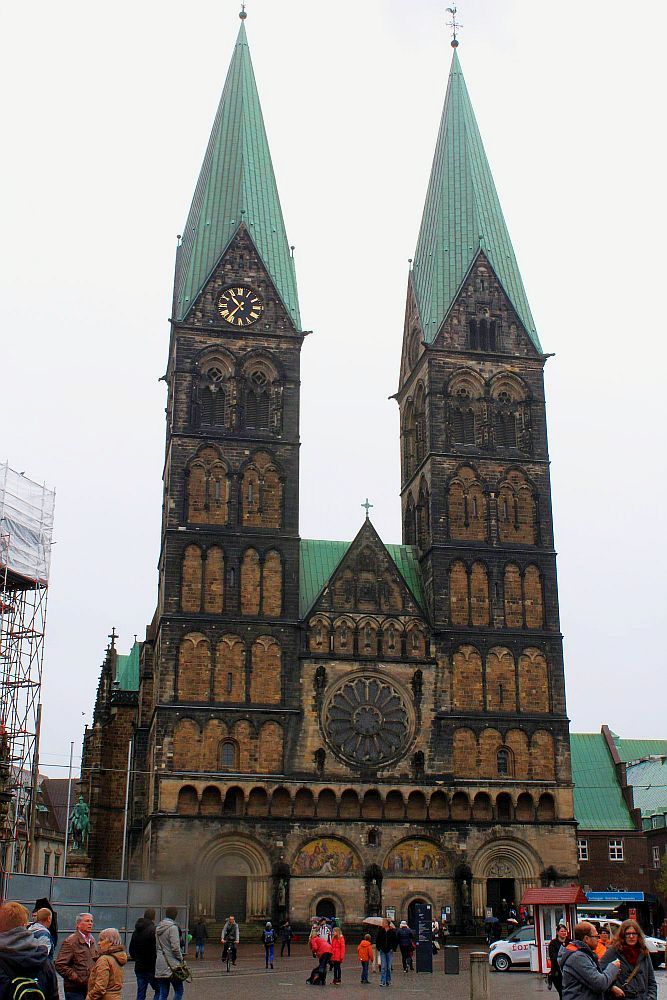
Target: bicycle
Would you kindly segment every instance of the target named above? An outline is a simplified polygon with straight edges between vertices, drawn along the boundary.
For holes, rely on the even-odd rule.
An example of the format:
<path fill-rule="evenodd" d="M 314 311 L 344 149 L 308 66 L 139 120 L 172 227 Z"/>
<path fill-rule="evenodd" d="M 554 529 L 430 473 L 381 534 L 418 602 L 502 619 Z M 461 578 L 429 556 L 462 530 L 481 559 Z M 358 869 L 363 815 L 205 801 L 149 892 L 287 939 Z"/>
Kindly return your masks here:
<path fill-rule="evenodd" d="M 222 959 L 226 964 L 226 970 L 228 974 L 231 970 L 231 968 L 236 965 L 237 952 L 235 943 L 230 943 L 232 944 L 225 943 L 223 950 Z"/>

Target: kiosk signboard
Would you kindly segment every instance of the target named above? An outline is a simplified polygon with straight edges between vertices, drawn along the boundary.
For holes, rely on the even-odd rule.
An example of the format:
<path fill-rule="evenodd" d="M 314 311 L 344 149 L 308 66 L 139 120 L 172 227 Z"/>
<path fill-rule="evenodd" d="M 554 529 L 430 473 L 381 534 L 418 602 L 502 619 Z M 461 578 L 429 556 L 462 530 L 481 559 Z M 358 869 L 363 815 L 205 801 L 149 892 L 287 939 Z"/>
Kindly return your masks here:
<path fill-rule="evenodd" d="M 433 969 L 432 938 L 432 914 L 431 905 L 419 903 L 415 905 L 416 935 L 416 973 L 425 972 L 432 973 Z"/>

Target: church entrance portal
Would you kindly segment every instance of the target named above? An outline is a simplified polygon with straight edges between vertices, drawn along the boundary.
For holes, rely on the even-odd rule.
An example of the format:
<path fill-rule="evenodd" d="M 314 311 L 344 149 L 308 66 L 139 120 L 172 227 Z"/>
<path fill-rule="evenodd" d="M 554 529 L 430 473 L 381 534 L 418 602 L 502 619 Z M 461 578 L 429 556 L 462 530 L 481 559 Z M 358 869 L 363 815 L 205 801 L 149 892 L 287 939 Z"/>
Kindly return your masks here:
<path fill-rule="evenodd" d="M 335 918 L 336 914 L 336 907 L 334 901 L 328 898 L 320 900 L 317 904 L 316 909 L 316 916 L 318 917 Z"/>
<path fill-rule="evenodd" d="M 493 908 L 493 915 L 499 919 L 503 920 L 507 919 L 507 909 L 510 903 L 515 900 L 515 883 L 513 879 L 503 878 L 487 878 L 487 893 L 486 906 Z"/>
<path fill-rule="evenodd" d="M 225 921 L 229 915 L 234 915 L 237 923 L 244 923 L 246 918 L 247 880 L 246 876 L 231 876 L 226 875 L 216 877 L 215 886 L 215 921 Z"/>

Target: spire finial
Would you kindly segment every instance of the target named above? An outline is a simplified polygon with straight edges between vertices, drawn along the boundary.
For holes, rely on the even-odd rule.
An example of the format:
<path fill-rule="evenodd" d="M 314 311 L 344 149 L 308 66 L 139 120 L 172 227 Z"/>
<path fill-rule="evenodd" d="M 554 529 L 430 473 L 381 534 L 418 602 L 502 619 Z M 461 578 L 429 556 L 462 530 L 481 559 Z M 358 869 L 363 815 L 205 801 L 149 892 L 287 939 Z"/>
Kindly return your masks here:
<path fill-rule="evenodd" d="M 369 509 L 373 507 L 374 506 L 373 504 L 369 502 L 368 498 L 366 498 L 365 502 L 360 505 L 365 508 L 366 512 L 366 518 L 368 521 L 369 517 Z"/>
<path fill-rule="evenodd" d="M 247 18 L 247 14 L 245 8 L 246 5 L 244 1 L 241 4 L 241 10 L 239 13 L 239 18 L 243 21 Z"/>
<path fill-rule="evenodd" d="M 451 45 L 453 48 L 457 48 L 459 44 L 457 36 L 457 31 L 462 26 L 456 19 L 457 7 L 448 7 L 447 12 L 451 14 L 451 18 L 448 22 L 448 26 L 452 28 L 452 38 Z"/>

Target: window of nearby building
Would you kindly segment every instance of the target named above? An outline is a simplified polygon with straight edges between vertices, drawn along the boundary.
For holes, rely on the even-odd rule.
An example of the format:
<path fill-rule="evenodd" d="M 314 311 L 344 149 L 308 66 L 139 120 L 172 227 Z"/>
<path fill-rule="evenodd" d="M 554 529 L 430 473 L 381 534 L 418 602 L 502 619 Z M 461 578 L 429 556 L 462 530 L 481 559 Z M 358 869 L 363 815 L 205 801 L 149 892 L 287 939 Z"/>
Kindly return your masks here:
<path fill-rule="evenodd" d="M 50 867 L 51 853 L 47 850 L 44 855 L 44 859 L 43 874 L 48 876 L 50 873 Z"/>
<path fill-rule="evenodd" d="M 608 840 L 609 854 L 609 861 L 618 861 L 622 862 L 624 858 L 623 839 L 617 838 L 612 838 Z"/>
<path fill-rule="evenodd" d="M 652 847 L 652 864 L 653 868 L 660 868 L 660 848 L 657 844 Z"/>
<path fill-rule="evenodd" d="M 577 840 L 577 845 L 578 861 L 580 862 L 589 860 L 588 843 L 587 839 L 581 838 Z"/>
<path fill-rule="evenodd" d="M 57 877 L 60 873 L 60 868 L 61 856 L 57 852 L 54 856 L 53 875 Z"/>

